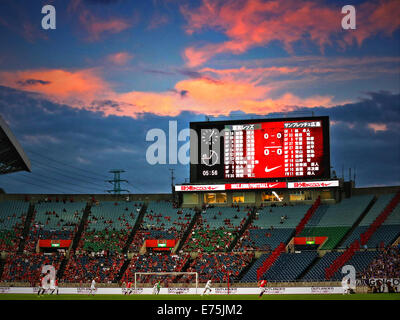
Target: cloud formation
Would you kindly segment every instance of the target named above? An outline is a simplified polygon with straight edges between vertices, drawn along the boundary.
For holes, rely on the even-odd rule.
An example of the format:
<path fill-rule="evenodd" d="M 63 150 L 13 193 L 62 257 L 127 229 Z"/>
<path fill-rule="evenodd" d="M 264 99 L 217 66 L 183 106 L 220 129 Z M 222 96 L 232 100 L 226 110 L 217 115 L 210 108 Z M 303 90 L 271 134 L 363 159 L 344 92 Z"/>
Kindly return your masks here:
<path fill-rule="evenodd" d="M 294 53 L 293 45 L 300 41 L 310 41 L 319 47 L 323 53 L 325 46 L 337 45 L 343 48 L 356 42 L 361 45 L 364 40 L 379 33 L 390 35 L 399 27 L 400 3 L 395 0 L 383 0 L 357 5 L 357 29 L 347 32 L 341 28 L 341 8 L 320 1 L 300 0 L 274 1 L 252 0 L 241 1 L 231 0 L 222 2 L 207 0 L 203 0 L 199 7 L 193 8 L 188 5 L 181 5 L 181 11 L 187 21 L 185 29 L 188 34 L 200 33 L 208 29 L 215 30 L 224 34 L 228 39 L 222 42 L 190 46 L 184 50 L 183 55 L 189 67 L 200 66 L 213 57 L 222 53 L 241 54 L 252 48 L 265 46 L 274 41 L 279 41 L 290 54 Z"/>
<path fill-rule="evenodd" d="M 178 131 L 189 127 L 189 121 L 204 121 L 204 114 L 182 113 L 175 117 L 162 116 L 146 113 L 137 118 L 112 116 L 106 117 L 100 112 L 89 111 L 55 103 L 24 91 L 0 87 L 0 112 L 11 128 L 31 159 L 33 171 L 31 181 L 37 182 L 36 177 L 65 179 L 49 169 L 52 163 L 38 156 L 37 153 L 47 155 L 61 162 L 65 162 L 104 176 L 112 168 L 124 168 L 127 172 L 122 176 L 132 183 L 127 188 L 134 192 L 170 192 L 169 165 L 151 165 L 146 162 L 145 151 L 151 143 L 146 141 L 146 133 L 152 128 L 160 128 L 168 135 L 168 121 L 175 120 L 178 124 Z M 357 169 L 357 186 L 388 185 L 398 185 L 400 181 L 400 126 L 400 113 L 398 107 L 400 95 L 387 92 L 372 92 L 367 96 L 354 103 L 325 108 L 296 108 L 294 116 L 301 112 L 313 112 L 317 115 L 329 115 L 331 122 L 330 136 L 332 165 L 339 176 L 344 165 L 346 177 L 349 167 Z M 103 179 L 99 179 L 98 183 L 103 183 L 103 189 L 90 183 L 73 179 L 79 186 L 72 186 L 67 183 L 47 183 L 40 188 L 32 184 L 18 182 L 19 174 L 10 177 L 1 176 L 1 185 L 6 187 L 6 192 L 61 192 L 52 188 L 56 186 L 65 192 L 70 192 L 75 188 L 95 193 L 107 189 Z M 173 165 L 179 183 L 189 176 L 189 166 Z M 374 123 L 385 124 L 387 130 L 374 130 Z M 113 101 L 102 101 L 106 106 L 117 107 Z M 241 118 L 257 118 L 251 114 L 242 113 Z M 66 173 L 69 168 L 61 165 L 62 173 Z M 222 115 L 217 120 L 223 120 Z"/>

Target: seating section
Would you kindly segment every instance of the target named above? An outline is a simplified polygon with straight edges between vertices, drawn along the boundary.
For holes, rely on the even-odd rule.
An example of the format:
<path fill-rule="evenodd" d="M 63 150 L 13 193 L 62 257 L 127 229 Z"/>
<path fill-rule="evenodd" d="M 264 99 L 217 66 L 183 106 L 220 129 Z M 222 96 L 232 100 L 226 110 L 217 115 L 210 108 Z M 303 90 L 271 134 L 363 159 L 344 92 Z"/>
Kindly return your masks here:
<path fill-rule="evenodd" d="M 367 279 L 374 278 L 385 278 L 387 279 L 400 278 L 400 249 L 392 247 L 393 248 L 385 249 L 380 252 L 378 256 L 375 257 L 365 270 L 360 273 L 358 277 Z"/>
<path fill-rule="evenodd" d="M 146 230 L 150 230 L 169 231 L 170 233 L 174 233 L 174 238 L 180 238 L 183 233 L 187 227 L 190 223 L 195 213 L 192 208 L 175 208 L 171 202 L 167 201 L 150 201 L 148 204 L 146 213 L 144 216 L 142 224 L 142 229 Z"/>
<path fill-rule="evenodd" d="M 20 235 L 21 236 L 29 206 L 29 202 L 17 201 L 2 201 L 0 204 L 0 251 L 11 252 L 15 252 L 18 248 Z"/>
<path fill-rule="evenodd" d="M 143 255 L 134 255 L 127 269 L 121 280 L 126 282 L 135 280 L 135 272 L 180 272 L 182 268 L 185 264 L 189 258 L 189 254 L 184 254 L 179 256 L 175 255 L 170 255 L 155 253 Z M 137 281 L 141 283 L 153 283 L 156 276 L 138 276 Z M 164 285 L 169 283 L 175 280 L 175 277 L 171 276 L 166 276 L 162 278 Z"/>
<path fill-rule="evenodd" d="M 231 230 L 224 230 L 220 229 L 216 230 L 198 229 L 193 231 L 191 236 L 187 241 L 183 249 L 186 252 L 196 251 L 197 252 L 219 252 L 228 250 L 229 245 L 236 235 L 235 231 Z"/>
<path fill-rule="evenodd" d="M 369 248 L 375 248 L 383 243 L 384 247 L 393 243 L 400 235 L 400 206 L 396 206 L 393 210 L 382 224 L 371 236 L 366 245 Z M 378 197 L 378 199 L 357 227 L 341 246 L 343 248 L 347 247 L 355 240 L 360 240 L 362 234 L 368 230 L 370 226 L 392 200 L 395 196 L 395 194 L 385 194 Z"/>
<path fill-rule="evenodd" d="M 87 205 L 85 196 L 82 201 L 49 199 L 32 202 L 34 208 L 31 225 L 26 235 L 22 233 L 30 206 L 30 201 L 0 201 L 0 250 L 2 258 L 0 262 L 1 282 L 27 282 L 32 286 L 37 286 L 42 266 L 49 263 L 58 270 L 61 265 L 65 266 L 61 282 L 89 285 L 93 278 L 98 283 L 126 282 L 135 280 L 134 275 L 139 272 L 197 272 L 201 284 L 211 279 L 213 283 L 225 283 L 229 280 L 233 283 L 255 283 L 259 279 L 267 279 L 270 283 L 294 281 L 340 281 L 343 277 L 341 271 L 342 265 L 354 265 L 358 277 L 384 276 L 399 277 L 399 250 L 383 248 L 393 243 L 400 235 L 400 205 L 396 206 L 399 194 L 379 194 L 374 204 L 355 228 L 355 224 L 376 195 L 371 194 L 347 198 L 334 205 L 317 203 L 311 216 L 310 205 L 287 205 L 273 204 L 269 206 L 254 207 L 234 205 L 230 207 L 204 206 L 202 212 L 197 214 L 194 208 L 178 208 L 170 201 L 149 201 L 143 208 L 143 202 L 129 201 L 99 201 L 93 198 L 88 218 L 85 222 L 77 249 L 65 255 L 65 249 L 55 248 L 45 249 L 54 253 L 36 253 L 39 239 L 63 240 L 74 240 Z M 188 235 L 180 251 L 173 255 L 170 251 L 144 253 L 140 250 L 146 239 L 182 239 L 183 234 Z M 301 237 L 327 236 L 327 240 L 318 248 L 328 251 L 320 258 L 323 253 L 310 246 L 299 252 L 293 252 L 291 245 L 286 253 L 286 247 L 297 231 Z M 137 277 L 138 282 L 150 286 L 161 279 L 163 287 L 169 287 L 172 282 L 194 283 L 195 275 L 142 275 Z M 131 236 L 135 232 L 129 251 L 130 260 L 122 252 Z M 25 241 L 24 254 L 16 254 L 21 239 Z M 118 277 L 124 264 L 128 266 L 121 280 Z M 198 219 L 192 229 L 187 230 L 196 215 Z M 330 251 L 338 248 L 339 242 L 345 251 Z M 354 231 L 343 241 L 349 230 Z M 144 218 L 137 226 L 139 216 Z M 371 227 L 378 217 L 379 223 Z M 250 216 L 253 221 L 247 226 Z M 363 249 L 364 242 L 369 250 Z M 234 241 L 235 247 L 231 250 Z"/>
<path fill-rule="evenodd" d="M 205 210 L 203 210 L 202 215 L 203 222 L 207 229 L 215 230 L 218 229 L 222 229 L 239 230 L 240 226 L 243 225 L 251 213 L 252 208 L 248 207 L 235 206 L 231 207 L 210 207 Z"/>
<path fill-rule="evenodd" d="M 89 253 L 93 252 L 96 253 L 106 251 L 109 253 L 121 253 L 124 246 L 129 236 L 129 232 L 124 230 L 118 231 L 113 231 L 103 230 L 101 231 L 97 231 L 87 232 L 84 234 L 85 238 L 83 244 L 79 249 Z"/>
<path fill-rule="evenodd" d="M 266 279 L 270 282 L 277 281 L 292 281 L 296 280 L 317 257 L 317 253 L 314 251 L 305 251 L 307 252 L 295 253 L 282 253 L 271 267 L 266 271 L 262 277 L 264 279 Z"/>
<path fill-rule="evenodd" d="M 104 201 L 92 206 L 90 214 L 88 218 L 88 222 L 78 247 L 78 251 L 93 252 L 101 252 L 106 251 L 109 253 L 121 253 L 132 230 L 141 209 L 142 203 L 138 202 L 110 201 Z"/>
<path fill-rule="evenodd" d="M 246 283 L 257 282 L 257 270 L 263 265 L 264 261 L 268 258 L 270 254 L 262 254 L 254 263 L 250 268 L 243 276 L 240 281 Z"/>
<path fill-rule="evenodd" d="M 124 261 L 123 256 L 117 254 L 113 255 L 91 254 L 75 254 L 70 257 L 64 273 L 63 282 L 76 283 L 84 283 L 91 282 L 95 277 L 96 282 L 109 283 L 116 279 L 117 274 L 118 275 Z"/>
<path fill-rule="evenodd" d="M 199 276 L 199 282 L 206 282 L 211 279 L 213 283 L 228 282 L 228 272 L 229 274 L 229 282 L 236 282 L 241 272 L 254 257 L 253 253 L 223 253 L 215 254 L 200 253 L 197 258 L 192 261 L 188 271 L 193 272 L 198 272 Z"/>
<path fill-rule="evenodd" d="M 63 258 L 64 257 L 57 254 L 48 255 L 41 253 L 33 253 L 29 254 L 24 254 L 20 255 L 16 254 L 11 254 L 7 257 L 3 272 L 1 276 L 1 281 L 6 282 L 28 282 L 32 286 L 37 286 L 39 281 L 39 277 L 42 270 L 42 266 L 47 265 L 53 265 L 57 271 Z"/>
<path fill-rule="evenodd" d="M 131 243 L 129 248 L 129 252 L 139 252 L 140 249 L 143 245 L 146 239 L 162 239 L 166 240 L 175 239 L 176 234 L 172 231 L 152 230 L 138 230 L 135 235 Z"/>
<path fill-rule="evenodd" d="M 377 199 L 375 203 L 372 207 L 360 222 L 359 226 L 368 226 L 372 223 L 374 222 L 374 221 L 385 208 L 393 198 L 396 194 L 383 194 L 385 195 L 380 195 Z"/>
<path fill-rule="evenodd" d="M 327 206 L 321 206 L 320 210 L 318 210 L 311 220 L 307 225 L 307 227 L 310 226 L 333 227 L 340 226 L 345 226 L 349 227 L 353 225 L 367 207 L 369 203 L 373 200 L 374 196 L 372 195 L 364 195 L 360 196 L 353 196 L 353 197 L 344 199 L 340 202 L 336 204 Z M 316 223 L 317 219 L 319 221 Z"/>
<path fill-rule="evenodd" d="M 109 201 L 103 201 L 91 207 L 91 211 L 89 217 L 89 222 L 88 229 L 93 231 L 112 230 L 131 230 L 133 227 L 139 214 L 142 205 L 143 204 L 139 202 Z"/>
<path fill-rule="evenodd" d="M 351 227 L 341 227 L 316 227 L 306 228 L 301 232 L 299 236 L 304 237 L 328 236 L 328 238 L 325 242 L 319 249 L 326 250 L 331 250 L 335 248 Z"/>
<path fill-rule="evenodd" d="M 276 228 L 278 229 L 251 229 L 246 231 L 242 238 L 244 238 L 237 244 L 236 248 L 242 248 L 246 250 L 252 250 L 271 251 L 277 247 L 281 242 L 286 243 L 290 240 L 294 233 L 294 229 Z"/>
<path fill-rule="evenodd" d="M 352 265 L 355 269 L 357 274 L 360 273 L 365 270 L 372 261 L 379 255 L 379 251 L 358 251 L 344 264 L 347 265 Z M 331 280 L 335 281 L 340 281 L 344 276 L 341 272 L 341 268 L 339 268 L 331 278 Z"/>
<path fill-rule="evenodd" d="M 35 214 L 33 222 L 33 225 L 38 225 L 41 229 L 46 230 L 73 230 L 79 224 L 84 210 L 86 206 L 86 202 L 45 202 L 35 204 Z"/>
<path fill-rule="evenodd" d="M 291 206 L 270 206 L 261 208 L 256 211 L 257 212 L 255 220 L 253 222 L 253 226 L 266 229 L 272 226 L 275 228 L 296 228 L 296 227 L 304 216 L 310 207 L 309 205 L 295 205 Z M 287 218 L 281 221 L 282 216 Z"/>
<path fill-rule="evenodd" d="M 385 225 L 400 225 L 400 204 L 398 204 L 393 210 L 390 214 L 382 224 Z"/>
<path fill-rule="evenodd" d="M 35 252 L 37 243 L 39 239 L 56 239 L 58 235 L 64 239 L 72 239 L 75 232 L 76 232 L 86 206 L 86 202 L 74 202 L 60 201 L 56 202 L 41 202 L 35 204 L 35 210 L 29 234 L 25 244 L 24 250 L 31 252 Z"/>
<path fill-rule="evenodd" d="M 382 244 L 385 246 L 391 245 L 399 236 L 400 238 L 400 224 L 396 225 L 388 225 L 382 224 L 374 233 L 371 237 L 366 244 L 368 248 L 375 248 L 381 246 Z"/>
<path fill-rule="evenodd" d="M 314 265 L 308 271 L 302 278 L 301 280 L 306 281 L 324 281 L 325 279 L 325 269 L 329 267 L 333 262 L 336 259 L 342 254 L 342 252 L 333 251 L 329 252 L 328 252 Z"/>

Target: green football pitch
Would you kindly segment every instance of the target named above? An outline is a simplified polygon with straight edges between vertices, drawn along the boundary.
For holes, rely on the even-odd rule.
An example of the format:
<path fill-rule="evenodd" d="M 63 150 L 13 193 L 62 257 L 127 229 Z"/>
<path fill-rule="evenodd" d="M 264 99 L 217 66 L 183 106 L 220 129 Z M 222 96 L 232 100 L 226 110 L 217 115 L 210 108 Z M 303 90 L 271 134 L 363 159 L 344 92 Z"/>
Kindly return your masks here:
<path fill-rule="evenodd" d="M 335 294 L 314 294 L 310 295 L 306 294 L 288 295 L 265 295 L 260 299 L 258 297 L 258 295 L 209 295 L 205 296 L 195 295 L 125 295 L 96 295 L 76 294 L 70 295 L 66 294 L 58 295 L 45 295 L 39 296 L 35 294 L 0 294 L 0 300 L 83 300 L 201 300 L 208 301 L 206 300 L 400 300 L 400 293 L 394 294 L 382 293 L 384 294 L 353 294 L 349 295 Z"/>

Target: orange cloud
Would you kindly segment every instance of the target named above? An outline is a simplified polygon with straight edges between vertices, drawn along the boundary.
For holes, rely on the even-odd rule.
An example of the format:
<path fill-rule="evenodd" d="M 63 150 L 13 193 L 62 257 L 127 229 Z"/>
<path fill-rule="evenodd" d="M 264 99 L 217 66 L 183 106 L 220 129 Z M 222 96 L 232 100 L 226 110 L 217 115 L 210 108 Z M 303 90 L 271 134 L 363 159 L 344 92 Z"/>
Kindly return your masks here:
<path fill-rule="evenodd" d="M 42 94 L 48 97 L 52 100 L 58 102 L 68 103 L 74 106 L 82 107 L 88 102 L 96 98 L 106 96 L 112 92 L 109 85 L 98 75 L 96 69 L 86 69 L 75 71 L 69 71 L 61 69 L 41 69 L 39 70 L 32 70 L 12 72 L 0 72 L 0 84 L 18 89 L 35 92 Z"/>
<path fill-rule="evenodd" d="M 133 91 L 122 93 L 113 90 L 113 86 L 103 80 L 99 70 L 87 69 L 72 71 L 57 69 L 35 70 L 13 72 L 0 72 L 0 84 L 22 90 L 40 93 L 50 100 L 60 103 L 66 103 L 72 107 L 77 108 L 103 112 L 106 116 L 111 115 L 136 117 L 142 113 L 151 113 L 163 116 L 176 116 L 185 111 L 214 115 L 226 115 L 233 111 L 241 110 L 248 113 L 265 114 L 271 112 L 289 111 L 298 106 L 310 107 L 321 106 L 329 107 L 334 105 L 332 96 L 315 96 L 302 98 L 288 92 L 273 98 L 270 93 L 270 86 L 257 84 L 257 81 L 238 79 L 223 76 L 218 80 L 207 78 L 188 79 L 177 82 L 172 90 L 160 92 L 153 92 Z M 280 71 L 288 71 L 284 69 Z"/>
<path fill-rule="evenodd" d="M 387 130 L 387 126 L 386 124 L 378 123 L 369 123 L 368 125 L 368 129 L 369 128 L 375 131 L 375 132 L 380 131 L 385 131 Z"/>
<path fill-rule="evenodd" d="M 100 40 L 101 36 L 105 34 L 116 34 L 121 32 L 129 28 L 133 25 L 136 20 L 136 16 L 133 15 L 130 19 L 127 19 L 119 17 L 115 17 L 101 18 L 97 16 L 90 10 L 85 5 L 82 0 L 72 0 L 68 6 L 68 12 L 78 16 L 79 23 L 85 30 L 88 34 L 87 40 L 92 41 L 96 41 Z"/>
<path fill-rule="evenodd" d="M 317 44 L 323 52 L 325 46 L 334 44 L 332 39 L 342 47 L 351 44 L 355 39 L 359 45 L 365 39 L 378 33 L 391 34 L 400 26 L 400 22 L 397 18 L 400 14 L 400 2 L 396 0 L 382 0 L 357 6 L 357 30 L 344 31 L 341 27 L 341 20 L 343 16 L 340 8 L 314 1 L 304 1 L 296 0 L 276 1 L 248 0 L 244 1 L 232 0 L 225 2 L 203 0 L 203 4 L 198 8 L 194 9 L 187 6 L 182 6 L 181 11 L 187 20 L 186 33 L 191 34 L 210 28 L 222 32 L 228 37 L 227 41 L 221 43 L 187 47 L 183 54 L 188 66 L 193 67 L 199 66 L 216 55 L 223 53 L 241 54 L 252 48 L 266 45 L 273 41 L 280 41 L 289 53 L 293 53 L 292 47 L 295 42 L 308 39 Z"/>
<path fill-rule="evenodd" d="M 84 10 L 81 14 L 79 18 L 81 23 L 89 34 L 89 40 L 94 41 L 99 40 L 101 35 L 105 33 L 112 34 L 119 33 L 131 27 L 131 24 L 127 20 L 120 18 L 111 18 L 107 20 L 100 20 L 89 12 L 88 10 Z"/>
<path fill-rule="evenodd" d="M 116 65 L 120 65 L 120 66 L 124 65 L 130 60 L 133 58 L 133 55 L 132 55 L 127 52 L 120 52 L 112 54 L 111 54 L 107 56 L 107 60 L 112 63 Z"/>

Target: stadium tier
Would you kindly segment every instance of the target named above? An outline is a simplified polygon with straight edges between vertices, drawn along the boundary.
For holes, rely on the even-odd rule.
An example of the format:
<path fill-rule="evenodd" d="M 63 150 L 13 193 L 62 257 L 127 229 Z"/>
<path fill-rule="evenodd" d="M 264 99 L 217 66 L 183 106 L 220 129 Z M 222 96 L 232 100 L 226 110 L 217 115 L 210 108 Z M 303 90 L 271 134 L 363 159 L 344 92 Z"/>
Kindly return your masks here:
<path fill-rule="evenodd" d="M 101 252 L 106 251 L 112 253 L 121 253 L 135 224 L 142 206 L 143 204 L 138 202 L 106 201 L 98 202 L 92 205 L 90 211 L 87 222 L 85 225 L 84 232 L 80 242 L 79 242 L 77 250 L 88 252 Z"/>
<path fill-rule="evenodd" d="M 239 280 L 239 276 L 242 270 L 252 261 L 254 254 L 252 253 L 219 253 L 217 254 L 201 253 L 191 262 L 189 269 L 186 271 L 194 272 L 198 272 L 200 282 L 207 282 L 209 279 L 216 283 L 224 283 L 228 282 L 228 276 L 230 281 L 235 282 Z"/>
<path fill-rule="evenodd" d="M 295 206 L 264 207 L 256 210 L 256 217 L 253 222 L 254 227 L 266 229 L 272 226 L 275 228 L 283 228 L 287 229 L 290 228 L 294 229 L 298 225 L 300 221 L 304 216 L 310 206 L 304 205 L 293 205 Z"/>
<path fill-rule="evenodd" d="M 230 282 L 257 283 L 260 268 L 278 245 L 283 246 L 283 250 L 260 276 L 272 283 L 294 281 L 314 282 L 326 280 L 326 270 L 343 254 L 343 250 L 361 237 L 381 214 L 394 197 L 395 193 L 376 195 L 371 193 L 346 198 L 336 204 L 322 201 L 307 219 L 301 232 L 296 235 L 297 228 L 313 204 L 309 202 L 300 204 L 285 203 L 257 206 L 244 205 L 218 206 L 208 205 L 199 210 L 193 207 L 181 209 L 169 201 L 161 200 L 137 201 L 107 200 L 68 201 L 42 200 L 28 201 L 6 200 L 0 201 L 0 223 L 1 279 L 2 283 L 37 282 L 41 266 L 52 263 L 60 272 L 56 275 L 66 284 L 86 283 L 95 278 L 102 284 L 133 281 L 135 272 L 198 272 L 200 283 L 212 279 L 215 284 Z M 398 267 L 393 268 L 387 267 L 386 261 L 398 261 L 398 252 L 384 249 L 396 242 L 400 235 L 400 206 L 396 205 L 369 238 L 365 246 L 361 245 L 345 264 L 353 265 L 359 275 L 369 276 L 373 274 L 398 274 Z M 295 238 L 315 239 L 317 237 L 327 237 L 321 245 L 312 247 L 303 246 L 298 250 L 293 247 Z M 64 239 L 70 241 L 64 252 L 57 249 L 39 246 L 39 240 L 49 240 L 57 244 Z M 168 286 L 174 282 L 193 283 L 193 276 L 167 276 L 162 279 L 163 285 Z M 174 240 L 176 244 L 164 251 L 149 250 L 146 240 L 156 240 L 162 249 L 167 240 Z M 153 275 L 142 276 L 137 279 L 140 283 L 149 285 L 159 278 Z M 343 276 L 340 265 L 329 280 L 340 281 Z M 24 251 L 18 249 L 22 243 Z"/>
<path fill-rule="evenodd" d="M 372 262 L 379 254 L 379 252 L 377 251 L 358 251 L 360 252 L 356 252 L 350 260 L 346 262 L 346 265 L 350 265 L 354 267 L 356 272 L 358 274 L 364 271 Z M 341 273 L 341 269 L 340 269 L 333 275 L 332 280 L 335 280 L 339 281 L 345 276 Z"/>
<path fill-rule="evenodd" d="M 261 278 L 262 279 L 266 279 L 274 282 L 283 281 L 287 282 L 296 280 L 302 273 L 317 257 L 317 253 L 314 251 L 304 251 L 306 252 L 294 253 L 285 253 L 281 254 L 275 262 Z"/>
<path fill-rule="evenodd" d="M 121 255 L 83 254 L 76 254 L 70 257 L 63 276 L 63 282 L 78 283 L 88 282 L 96 278 L 96 282 L 106 283 L 110 283 L 116 280 L 117 275 L 118 275 L 124 261 L 123 257 Z"/>
<path fill-rule="evenodd" d="M 52 265 L 58 271 L 61 262 L 64 257 L 60 255 L 56 254 L 48 255 L 42 253 L 38 253 L 20 254 L 13 253 L 8 255 L 6 259 L 3 272 L 1 276 L 1 281 L 6 282 L 27 282 L 33 286 L 38 284 L 39 277 L 42 272 L 42 267 L 45 265 Z"/>
<path fill-rule="evenodd" d="M 77 230 L 78 225 L 82 217 L 83 212 L 86 206 L 86 202 L 72 202 L 63 200 L 65 201 L 59 201 L 39 202 L 34 204 L 34 209 L 32 221 L 28 236 L 25 242 L 25 251 L 33 252 L 37 252 L 37 243 L 39 239 L 44 239 L 55 240 L 53 239 L 71 240 Z"/>
<path fill-rule="evenodd" d="M 302 280 L 307 281 L 324 281 L 325 279 L 325 269 L 329 267 L 333 262 L 336 259 L 342 254 L 342 252 L 332 251 L 333 252 L 328 252 L 315 263 L 306 273 L 302 278 Z"/>
<path fill-rule="evenodd" d="M 18 248 L 19 243 L 29 206 L 29 202 L 17 201 L 4 201 L 0 202 L 0 251 L 11 252 L 16 252 Z"/>
<path fill-rule="evenodd" d="M 140 255 L 138 254 L 134 255 L 130 261 L 129 265 L 122 277 L 121 281 L 128 282 L 130 281 L 133 282 L 135 278 L 135 273 L 140 272 L 180 272 L 188 260 L 190 255 L 186 254 L 178 256 L 179 255 L 168 255 L 157 253 L 152 253 L 150 254 Z M 143 283 L 152 283 L 155 276 L 143 276 L 143 275 L 139 277 L 138 276 L 137 281 Z M 175 277 L 166 277 L 163 279 L 164 285 L 166 285 L 175 280 Z M 185 279 L 189 281 L 191 279 Z"/>
<path fill-rule="evenodd" d="M 290 240 L 294 233 L 294 229 L 276 228 L 273 227 L 268 229 L 253 229 L 247 230 L 240 241 L 235 248 L 240 249 L 238 248 L 243 248 L 243 250 L 249 250 L 253 251 L 257 250 L 266 251 L 270 251 L 277 247 L 281 242 L 286 243 Z"/>
<path fill-rule="evenodd" d="M 147 206 L 147 209 L 143 219 L 142 228 L 146 230 L 167 231 L 174 234 L 175 238 L 179 238 L 186 229 L 190 223 L 194 215 L 194 210 L 190 208 L 176 208 L 171 202 L 167 201 L 150 201 Z"/>
<path fill-rule="evenodd" d="M 248 271 L 245 273 L 241 279 L 241 282 L 250 283 L 258 282 L 257 281 L 257 272 L 258 268 L 260 268 L 264 261 L 268 258 L 269 254 L 262 254 L 250 267 Z"/>

